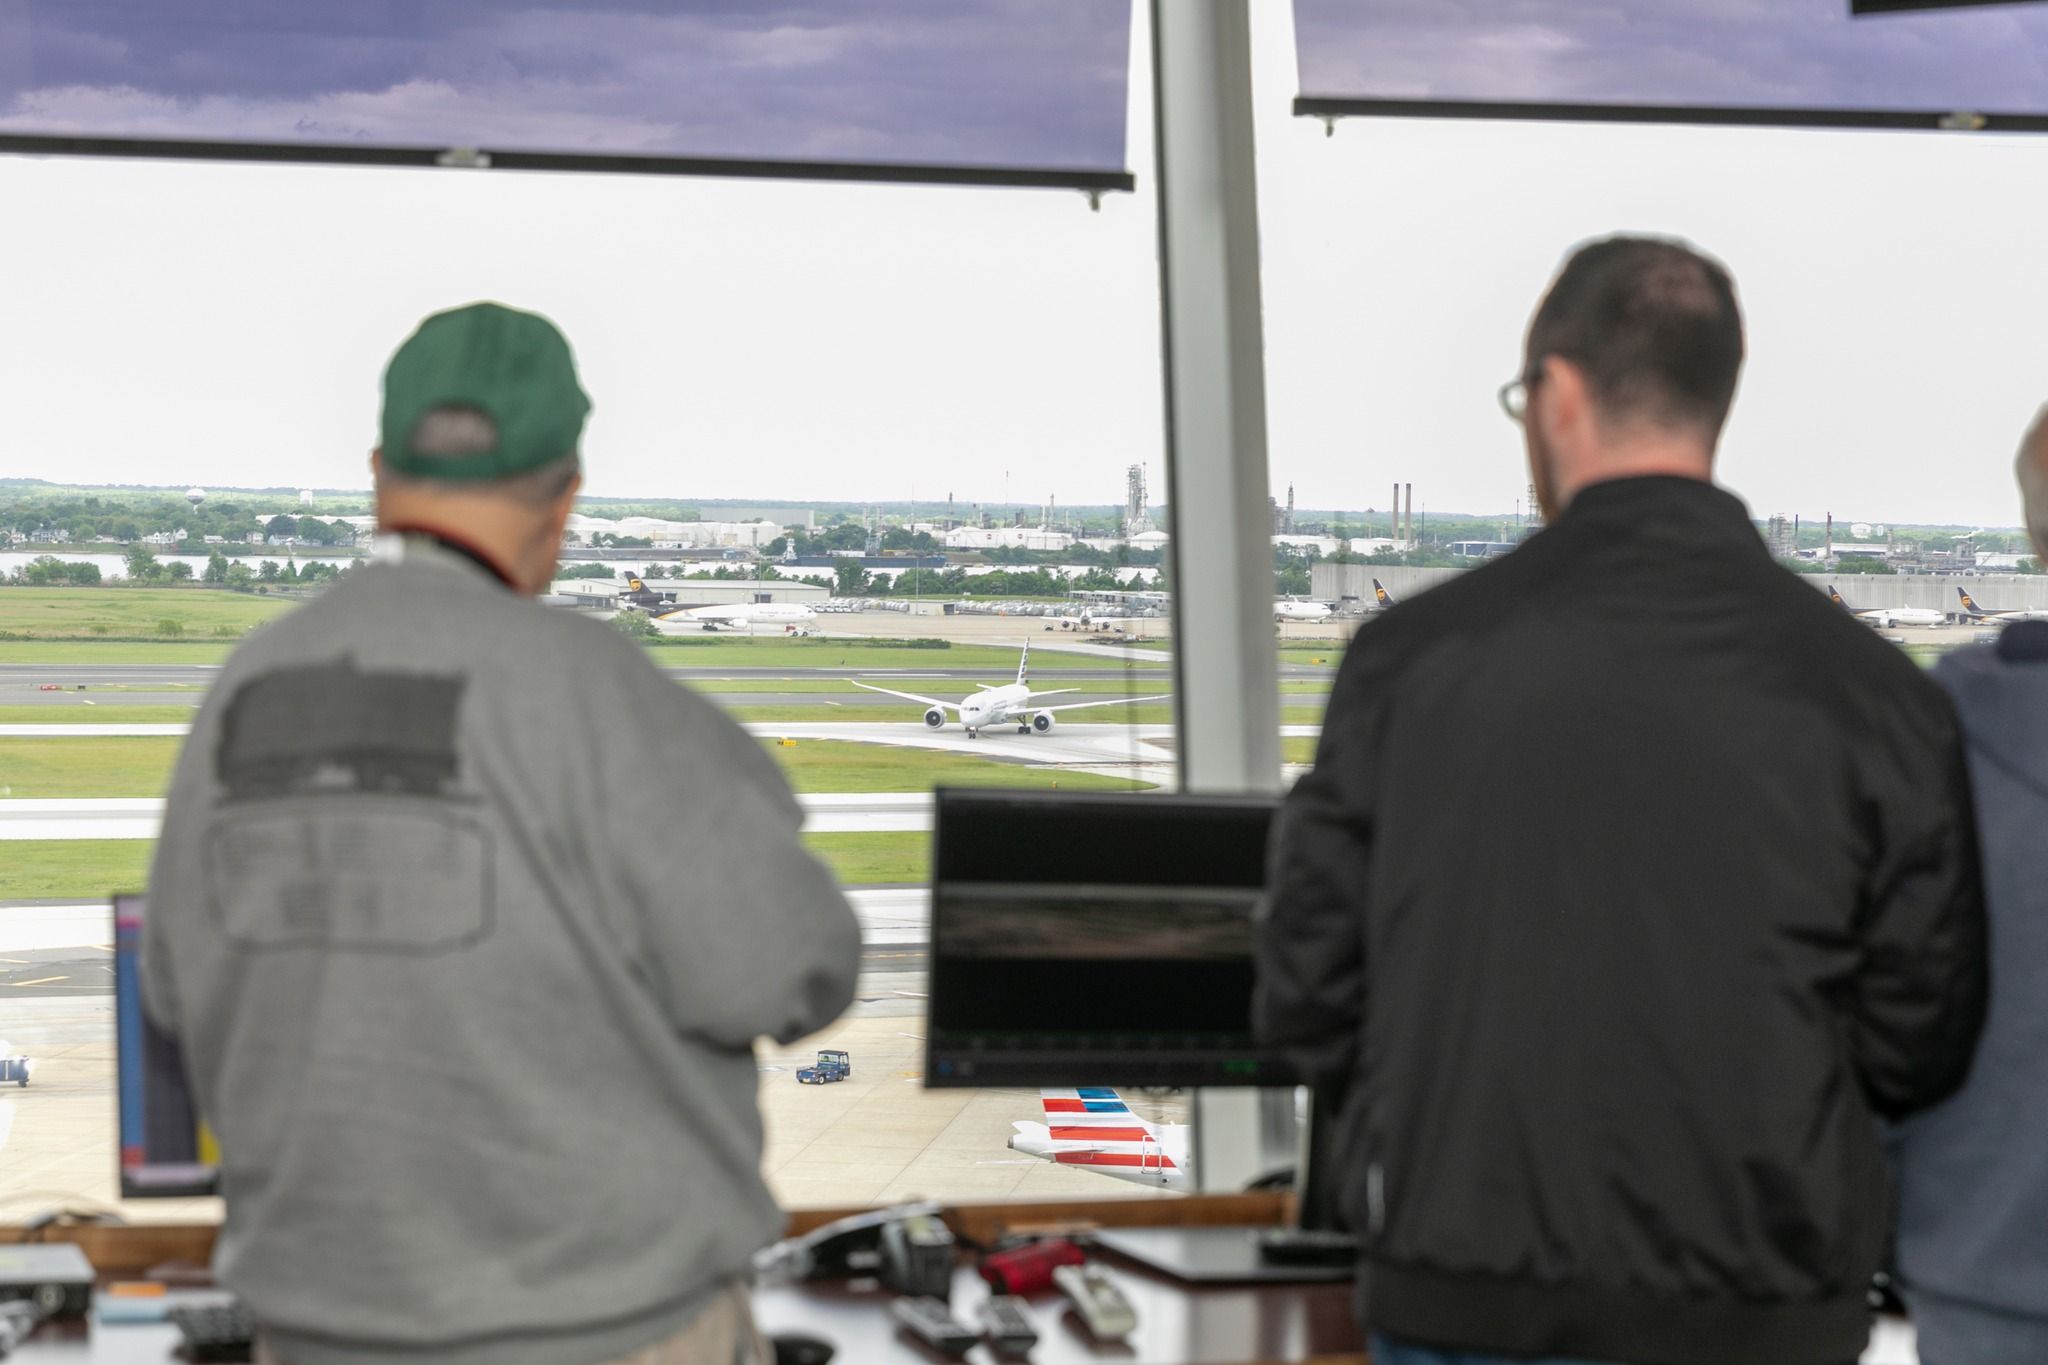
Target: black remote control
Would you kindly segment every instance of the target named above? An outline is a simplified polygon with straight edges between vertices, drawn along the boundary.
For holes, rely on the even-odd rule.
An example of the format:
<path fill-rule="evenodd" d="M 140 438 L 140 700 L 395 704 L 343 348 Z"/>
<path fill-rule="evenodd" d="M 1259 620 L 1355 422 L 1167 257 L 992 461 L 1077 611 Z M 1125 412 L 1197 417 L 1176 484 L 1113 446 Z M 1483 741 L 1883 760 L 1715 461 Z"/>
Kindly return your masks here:
<path fill-rule="evenodd" d="M 892 1303 L 891 1312 L 901 1326 L 934 1348 L 949 1355 L 962 1355 L 981 1340 L 979 1336 L 953 1318 L 946 1303 L 932 1296 L 898 1298 Z"/>
<path fill-rule="evenodd" d="M 1028 1354 L 1039 1338 L 1024 1310 L 1025 1302 L 1020 1296 L 994 1295 L 985 1300 L 981 1309 L 981 1325 L 997 1355 L 1020 1356 Z"/>

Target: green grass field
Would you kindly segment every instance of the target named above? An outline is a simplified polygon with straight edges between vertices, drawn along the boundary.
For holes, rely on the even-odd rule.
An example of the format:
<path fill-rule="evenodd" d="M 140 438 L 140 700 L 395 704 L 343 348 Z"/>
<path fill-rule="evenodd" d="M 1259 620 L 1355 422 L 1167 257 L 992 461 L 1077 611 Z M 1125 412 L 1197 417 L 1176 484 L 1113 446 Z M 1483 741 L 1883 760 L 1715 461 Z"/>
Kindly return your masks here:
<path fill-rule="evenodd" d="M 197 710 L 197 699 L 192 705 L 95 705 L 80 701 L 63 704 L 33 705 L 0 705 L 0 724 L 189 724 Z"/>
<path fill-rule="evenodd" d="M 10 841 L 5 845 L 7 856 L 0 860 L 0 901 L 98 898 L 120 890 L 144 890 L 154 843 L 146 840 L 63 840 L 59 841 Z M 836 875 L 847 885 L 925 881 L 929 874 L 929 836 L 922 833 L 840 833 L 806 836 L 806 843 L 831 865 Z"/>
<path fill-rule="evenodd" d="M 279 598 L 196 587 L 174 589 L 97 587 L 0 590 L 0 634 L 23 635 L 46 640 L 91 640 L 95 635 L 148 636 L 157 635 L 160 621 L 177 621 L 184 637 L 213 637 L 222 627 L 236 636 L 291 609 L 294 603 Z"/>
<path fill-rule="evenodd" d="M 891 883 L 926 883 L 930 876 L 930 835 L 919 832 L 861 832 L 805 835 L 805 844 L 828 864 L 842 884 L 851 887 Z"/>
<path fill-rule="evenodd" d="M 164 793 L 181 738 L 120 737 L 44 738 L 0 737 L 0 799 L 56 799 L 154 797 Z"/>
<path fill-rule="evenodd" d="M 1318 739 L 1311 737 L 1283 737 L 1281 742 L 1282 746 L 1282 761 L 1291 764 L 1313 764 Z"/>
<path fill-rule="evenodd" d="M 914 792 L 942 784 L 1101 790 L 1126 790 L 1131 784 L 1123 779 L 998 761 L 970 755 L 848 742 L 800 740 L 789 746 L 765 741 L 796 789 L 802 792 Z M 45 799 L 152 797 L 164 793 L 181 738 L 91 737 L 0 738 L 0 798 Z"/>
<path fill-rule="evenodd" d="M 1084 791 L 1131 789 L 1134 784 L 1126 779 L 993 760 L 942 751 L 910 750 L 854 742 L 798 740 L 787 747 L 770 742 L 769 752 L 782 766 L 793 787 L 800 792 L 825 793 L 871 792 L 892 793 L 924 791 L 940 785 L 1023 787 Z"/>
<path fill-rule="evenodd" d="M 148 868 L 154 845 L 152 840 L 60 840 L 56 841 L 10 841 L 5 844 L 5 857 L 0 857 L 0 901 L 102 897 L 117 891 L 142 891 L 145 887 Z"/>
<path fill-rule="evenodd" d="M 233 645 L 226 640 L 218 643 L 75 640 L 40 640 L 22 641 L 0 640 L 0 663 L 48 665 L 55 668 L 73 664 L 85 665 L 137 663 L 175 665 L 217 665 L 225 661 Z M 1 598 L 13 590 L 0 590 Z"/>
<path fill-rule="evenodd" d="M 1021 651 L 1009 646 L 954 645 L 944 649 L 914 649 L 877 641 L 691 634 L 647 644 L 650 659 L 664 667 L 713 668 L 760 668 L 943 671 L 959 669 L 995 669 L 1015 672 Z M 1063 652 L 1043 647 L 1034 655 L 1040 667 L 1110 672 L 1121 672 L 1130 666 L 1126 661 L 1097 655 Z"/>

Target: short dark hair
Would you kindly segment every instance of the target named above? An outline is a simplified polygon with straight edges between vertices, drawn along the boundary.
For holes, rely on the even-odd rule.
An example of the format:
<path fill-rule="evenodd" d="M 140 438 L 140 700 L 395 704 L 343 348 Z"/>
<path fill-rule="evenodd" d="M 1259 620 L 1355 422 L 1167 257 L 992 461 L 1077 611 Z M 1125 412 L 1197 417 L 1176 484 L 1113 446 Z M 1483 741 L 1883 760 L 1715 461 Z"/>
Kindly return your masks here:
<path fill-rule="evenodd" d="M 1526 358 L 1532 374 L 1547 355 L 1573 362 L 1584 374 L 1602 414 L 1624 420 L 1645 420 L 1661 426 L 1703 428 L 1710 442 L 1717 439 L 1732 403 L 1745 348 L 1742 321 L 1732 281 L 1723 265 L 1679 242 L 1640 236 L 1616 236 L 1582 245 L 1569 257 L 1538 309 L 1528 333 Z"/>

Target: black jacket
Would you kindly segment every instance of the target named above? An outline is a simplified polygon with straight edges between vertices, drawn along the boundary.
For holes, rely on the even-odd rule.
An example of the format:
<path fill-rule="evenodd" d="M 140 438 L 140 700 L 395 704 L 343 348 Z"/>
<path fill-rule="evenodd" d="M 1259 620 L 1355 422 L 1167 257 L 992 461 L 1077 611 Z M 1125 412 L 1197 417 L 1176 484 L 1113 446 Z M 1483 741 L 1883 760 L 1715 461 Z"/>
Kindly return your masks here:
<path fill-rule="evenodd" d="M 1678 1365 L 1809 1365 L 1857 1357 L 1868 1333 L 1865 1292 L 1885 1250 L 1890 1197 L 1873 1118 L 1929 1106 L 1962 1081 L 1984 1011 L 1985 937 L 1969 792 L 1950 704 L 1901 652 L 1771 561 L 1737 499 L 1693 480 L 1643 477 L 1586 488 L 1556 524 L 1504 558 L 1400 606 L 1359 632 L 1338 673 L 1314 770 L 1295 787 L 1274 834 L 1255 1015 L 1264 1038 L 1353 1083 L 1338 1120 L 1336 1180 L 1367 1260 L 1366 1313 L 1374 1330 L 1448 1348 Z"/>

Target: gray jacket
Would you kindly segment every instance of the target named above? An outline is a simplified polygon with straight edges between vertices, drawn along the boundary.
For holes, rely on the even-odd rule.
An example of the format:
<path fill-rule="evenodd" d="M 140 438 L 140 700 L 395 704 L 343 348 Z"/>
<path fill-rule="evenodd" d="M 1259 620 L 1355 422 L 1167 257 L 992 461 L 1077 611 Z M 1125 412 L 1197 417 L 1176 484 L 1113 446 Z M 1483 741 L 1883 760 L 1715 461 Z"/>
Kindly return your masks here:
<path fill-rule="evenodd" d="M 1965 734 L 1980 835 L 1990 931 L 1991 985 L 1989 1011 L 1969 1078 L 1955 1097 L 1904 1124 L 1895 1135 L 1900 1197 L 1897 1265 L 1908 1290 L 2048 1323 L 2048 623 L 2010 625 L 1996 647 L 1975 648 L 1948 655 L 1935 674 L 1953 698 Z"/>
<path fill-rule="evenodd" d="M 603 1361 L 673 1333 L 781 1229 L 763 1179 L 753 1039 L 791 1040 L 829 1023 L 851 1000 L 859 927 L 828 872 L 799 843 L 800 809 L 771 760 L 737 725 L 667 678 L 615 630 L 515 597 L 474 563 L 430 541 L 407 538 L 402 562 L 370 565 L 235 651 L 180 755 L 151 879 L 144 983 L 152 1015 L 181 1038 L 202 1108 L 221 1142 L 227 1215 L 216 1264 L 295 1365 L 351 1360 Z"/>

